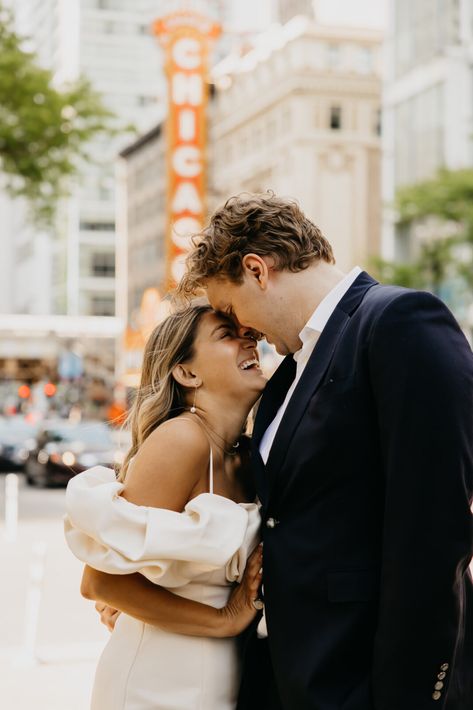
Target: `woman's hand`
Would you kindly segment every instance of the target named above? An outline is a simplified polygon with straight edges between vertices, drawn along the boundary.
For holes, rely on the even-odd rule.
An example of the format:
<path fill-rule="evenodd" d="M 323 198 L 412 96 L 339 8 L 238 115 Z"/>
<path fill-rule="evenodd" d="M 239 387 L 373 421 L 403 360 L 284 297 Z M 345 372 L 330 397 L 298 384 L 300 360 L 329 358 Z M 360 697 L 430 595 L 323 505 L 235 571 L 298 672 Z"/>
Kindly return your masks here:
<path fill-rule="evenodd" d="M 254 619 L 257 613 L 256 609 L 253 602 L 258 599 L 260 586 L 262 581 L 262 571 L 263 547 L 260 543 L 252 553 L 248 559 L 247 564 L 242 581 L 234 589 L 225 607 L 220 610 L 223 620 L 223 631 L 222 635 L 226 637 L 235 636 L 245 630 Z"/>
<path fill-rule="evenodd" d="M 121 612 L 101 602 L 96 602 L 95 607 L 96 611 L 99 613 L 101 622 L 105 625 L 110 632 L 114 631 L 115 624 Z"/>

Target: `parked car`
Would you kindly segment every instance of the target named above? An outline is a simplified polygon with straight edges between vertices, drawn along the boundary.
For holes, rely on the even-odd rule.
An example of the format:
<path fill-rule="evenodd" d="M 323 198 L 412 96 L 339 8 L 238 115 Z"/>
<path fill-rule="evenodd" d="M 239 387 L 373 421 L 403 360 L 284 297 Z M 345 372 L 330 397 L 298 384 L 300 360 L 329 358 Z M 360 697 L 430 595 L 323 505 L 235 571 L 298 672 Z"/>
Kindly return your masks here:
<path fill-rule="evenodd" d="M 94 421 L 86 421 L 79 423 L 71 423 L 65 420 L 44 423 L 38 433 L 35 447 L 30 452 L 25 465 L 26 480 L 28 484 L 42 487 L 52 485 L 65 485 L 76 474 L 95 465 L 101 465 L 112 468 L 116 464 L 120 464 L 124 457 L 124 449 L 118 449 L 112 436 L 112 432 L 106 424 Z"/>
<path fill-rule="evenodd" d="M 27 422 L 22 416 L 0 417 L 0 471 L 14 471 L 21 470 L 24 466 L 29 454 L 29 450 L 35 446 L 35 439 L 37 430 L 37 426 Z"/>

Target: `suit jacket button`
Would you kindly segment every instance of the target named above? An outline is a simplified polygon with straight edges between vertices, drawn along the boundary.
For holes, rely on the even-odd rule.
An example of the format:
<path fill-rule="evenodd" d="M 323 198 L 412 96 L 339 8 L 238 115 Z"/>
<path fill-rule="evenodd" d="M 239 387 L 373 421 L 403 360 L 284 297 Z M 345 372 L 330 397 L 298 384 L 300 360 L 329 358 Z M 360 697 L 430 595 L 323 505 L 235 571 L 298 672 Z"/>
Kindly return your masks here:
<path fill-rule="evenodd" d="M 445 679 L 446 675 L 446 673 L 444 672 L 440 672 L 437 677 L 438 677 L 439 680 L 441 680 Z"/>
<path fill-rule="evenodd" d="M 444 687 L 444 683 L 440 681 L 440 682 L 435 683 L 435 687 L 434 685 L 435 690 L 440 690 Z"/>
<path fill-rule="evenodd" d="M 447 671 L 449 667 L 449 664 L 447 663 L 445 663 L 441 665 L 440 668 L 441 671 Z"/>
<path fill-rule="evenodd" d="M 279 521 L 272 517 L 271 517 L 267 519 L 266 523 L 266 527 L 271 529 L 275 528 L 278 523 L 279 525 Z"/>
<path fill-rule="evenodd" d="M 441 697 L 441 693 L 437 691 L 436 691 L 432 694 L 432 698 L 435 700 L 439 700 Z"/>

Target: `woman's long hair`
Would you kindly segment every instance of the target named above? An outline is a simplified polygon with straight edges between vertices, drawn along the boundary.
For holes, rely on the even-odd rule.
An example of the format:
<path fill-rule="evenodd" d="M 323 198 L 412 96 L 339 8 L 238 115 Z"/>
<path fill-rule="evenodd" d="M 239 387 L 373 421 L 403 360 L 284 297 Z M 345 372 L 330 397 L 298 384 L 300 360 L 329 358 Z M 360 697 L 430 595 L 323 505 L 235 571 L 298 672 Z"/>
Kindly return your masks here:
<path fill-rule="evenodd" d="M 176 381 L 172 374 L 173 369 L 179 364 L 190 360 L 194 354 L 194 346 L 200 322 L 204 314 L 213 312 L 209 305 L 192 305 L 169 316 L 153 330 L 145 347 L 140 385 L 138 389 L 126 423 L 127 428 L 131 429 L 132 443 L 118 474 L 118 480 L 124 481 L 132 459 L 148 436 L 163 422 L 176 416 L 186 408 L 185 388 Z"/>

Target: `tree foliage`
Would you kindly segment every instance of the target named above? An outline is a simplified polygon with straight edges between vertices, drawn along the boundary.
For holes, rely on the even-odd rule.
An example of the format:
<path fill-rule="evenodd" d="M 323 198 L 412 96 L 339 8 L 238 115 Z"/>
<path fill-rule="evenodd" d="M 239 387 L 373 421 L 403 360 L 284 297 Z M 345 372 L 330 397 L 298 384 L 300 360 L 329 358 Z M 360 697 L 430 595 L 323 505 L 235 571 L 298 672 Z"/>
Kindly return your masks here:
<path fill-rule="evenodd" d="M 6 188 L 12 195 L 26 198 L 30 206 L 33 219 L 37 222 L 51 223 L 58 200 L 67 194 L 69 178 L 77 173 L 81 160 L 91 158 L 87 153 L 87 143 L 97 135 L 114 133 L 112 112 L 105 107 L 100 97 L 91 87 L 88 81 L 83 78 L 57 89 L 54 85 L 52 72 L 38 66 L 35 55 L 23 49 L 24 40 L 14 31 L 12 14 L 0 4 L 0 169 L 3 174 Z"/>
<path fill-rule="evenodd" d="M 418 184 L 400 189 L 397 194 L 395 206 L 398 217 L 398 224 L 407 227 L 417 227 L 422 224 L 428 224 L 430 238 L 420 242 L 416 257 L 410 263 L 401 263 L 378 260 L 373 264 L 381 280 L 388 283 L 397 283 L 408 287 L 429 289 L 438 295 L 447 283 L 459 279 L 471 291 L 473 287 L 473 170 L 466 169 L 454 171 L 443 169 L 433 178 Z"/>

